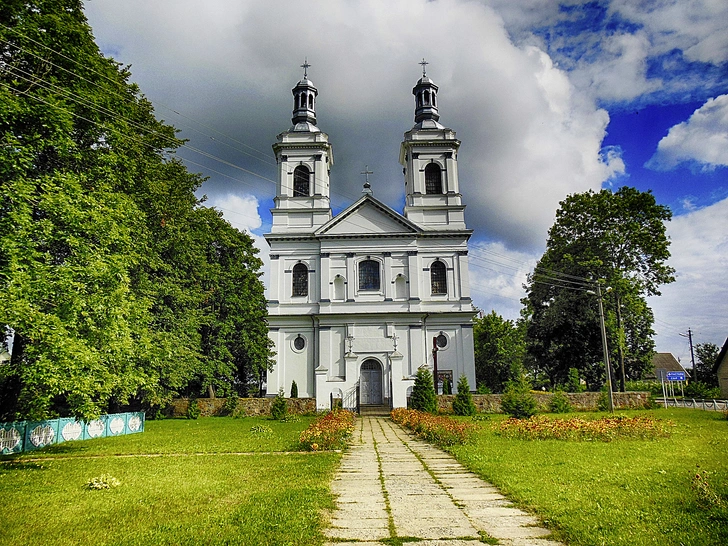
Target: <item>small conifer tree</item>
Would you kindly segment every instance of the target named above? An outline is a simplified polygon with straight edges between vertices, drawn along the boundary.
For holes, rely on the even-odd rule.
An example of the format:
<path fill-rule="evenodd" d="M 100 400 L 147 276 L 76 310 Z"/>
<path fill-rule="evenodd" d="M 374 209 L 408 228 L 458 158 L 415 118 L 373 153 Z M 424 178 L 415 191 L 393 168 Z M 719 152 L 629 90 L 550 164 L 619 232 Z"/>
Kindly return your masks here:
<path fill-rule="evenodd" d="M 536 414 L 538 410 L 537 402 L 531 391 L 531 385 L 525 375 L 521 375 L 519 379 L 508 382 L 501 400 L 501 405 L 503 412 L 518 419 L 526 419 Z"/>
<path fill-rule="evenodd" d="M 271 417 L 276 420 L 281 420 L 285 418 L 287 412 L 287 408 L 286 401 L 284 396 L 283 389 L 281 388 L 272 403 L 271 408 Z"/>
<path fill-rule="evenodd" d="M 466 376 L 462 375 L 458 382 L 457 393 L 453 402 L 453 411 L 455 415 L 467 416 L 471 416 L 475 414 L 477 410 L 473 401 Z"/>
<path fill-rule="evenodd" d="M 295 380 L 292 381 L 292 382 L 290 394 L 290 398 L 298 398 L 298 388 Z"/>
<path fill-rule="evenodd" d="M 433 380 L 432 376 L 426 368 L 422 367 L 417 371 L 410 401 L 411 408 L 417 410 L 434 414 L 437 410 L 437 400 L 435 394 Z"/>
<path fill-rule="evenodd" d="M 451 395 L 452 393 L 452 385 L 448 377 L 443 378 L 442 389 L 442 393 L 445 395 Z"/>

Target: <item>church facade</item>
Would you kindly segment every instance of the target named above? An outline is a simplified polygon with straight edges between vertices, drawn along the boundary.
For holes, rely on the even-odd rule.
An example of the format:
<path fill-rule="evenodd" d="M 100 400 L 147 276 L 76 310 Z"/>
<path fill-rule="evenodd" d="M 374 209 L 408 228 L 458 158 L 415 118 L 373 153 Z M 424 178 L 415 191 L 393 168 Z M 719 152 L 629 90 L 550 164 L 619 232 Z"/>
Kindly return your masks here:
<path fill-rule="evenodd" d="M 331 215 L 329 174 L 335 160 L 328 136 L 317 127 L 315 110 L 318 91 L 306 75 L 293 89 L 294 105 L 292 127 L 278 136 L 273 148 L 279 168 L 271 232 L 264 235 L 270 247 L 269 335 L 274 344 L 275 364 L 267 379 L 267 393 L 272 396 L 282 389 L 287 396 L 295 380 L 300 397 L 315 397 L 318 410 L 328 409 L 339 400 L 345 408 L 371 404 L 405 408 L 419 367 L 428 366 L 431 372 L 436 359 L 439 379 L 447 378 L 454 389 L 460 376 L 465 375 L 474 390 L 475 378 L 472 320 L 475 313 L 469 293 L 468 264 L 468 241 L 472 231 L 466 228 L 458 177 L 458 141 L 454 132 L 438 123 L 437 86 L 424 74 L 414 87 L 415 125 L 405 133 L 399 154 L 405 177 L 405 206 L 402 215 L 375 198 L 367 179 L 361 198 L 335 216 Z"/>

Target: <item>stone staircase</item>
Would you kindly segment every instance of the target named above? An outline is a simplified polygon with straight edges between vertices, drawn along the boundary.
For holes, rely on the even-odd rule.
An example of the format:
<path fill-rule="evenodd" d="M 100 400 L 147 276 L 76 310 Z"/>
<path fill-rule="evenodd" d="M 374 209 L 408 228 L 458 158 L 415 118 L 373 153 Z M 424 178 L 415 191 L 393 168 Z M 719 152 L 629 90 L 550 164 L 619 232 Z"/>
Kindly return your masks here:
<path fill-rule="evenodd" d="M 388 417 L 390 413 L 389 405 L 361 405 L 359 414 L 363 417 L 366 416 L 373 417 L 375 416 Z"/>

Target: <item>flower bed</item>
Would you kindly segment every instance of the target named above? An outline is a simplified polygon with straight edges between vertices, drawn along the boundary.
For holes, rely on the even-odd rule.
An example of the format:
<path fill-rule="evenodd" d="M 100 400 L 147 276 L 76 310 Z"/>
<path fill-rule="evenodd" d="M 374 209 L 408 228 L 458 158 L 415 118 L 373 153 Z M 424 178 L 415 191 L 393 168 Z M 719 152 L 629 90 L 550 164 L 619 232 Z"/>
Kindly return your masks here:
<path fill-rule="evenodd" d="M 397 408 L 390 413 L 393 421 L 412 430 L 417 436 L 427 441 L 443 447 L 466 443 L 471 440 L 475 430 L 474 425 L 442 416 L 438 416 L 423 412 L 401 408 Z"/>
<path fill-rule="evenodd" d="M 340 449 L 344 448 L 348 439 L 354 431 L 354 421 L 355 417 L 353 412 L 346 410 L 334 410 L 317 419 L 309 425 L 309 427 L 302 432 L 299 439 L 303 449 L 313 451 Z"/>
<path fill-rule="evenodd" d="M 628 417 L 621 415 L 594 419 L 586 419 L 578 417 L 566 419 L 553 419 L 543 416 L 535 416 L 529 419 L 509 419 L 501 423 L 496 429 L 496 433 L 504 437 L 534 440 L 545 439 L 571 440 L 582 441 L 603 441 L 607 442 L 618 439 L 654 439 L 668 436 L 672 423 L 645 416 Z"/>

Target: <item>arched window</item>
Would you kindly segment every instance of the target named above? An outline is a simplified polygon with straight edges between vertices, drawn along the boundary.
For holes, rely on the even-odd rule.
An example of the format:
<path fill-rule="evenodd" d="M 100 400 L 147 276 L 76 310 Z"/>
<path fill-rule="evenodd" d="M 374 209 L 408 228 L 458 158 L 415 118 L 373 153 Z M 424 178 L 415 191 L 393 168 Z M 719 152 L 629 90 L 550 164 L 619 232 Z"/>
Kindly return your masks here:
<path fill-rule="evenodd" d="M 430 101 L 430 96 L 429 91 L 425 90 L 424 95 L 424 101 L 425 105 L 429 105 Z"/>
<path fill-rule="evenodd" d="M 365 260 L 359 263 L 359 290 L 380 290 L 380 274 L 379 263 L 374 260 Z"/>
<path fill-rule="evenodd" d="M 306 166 L 300 165 L 294 169 L 293 196 L 296 197 L 306 197 L 310 195 L 309 183 L 310 173 L 309 169 Z"/>
<path fill-rule="evenodd" d="M 431 284 L 431 290 L 432 294 L 447 294 L 447 284 L 446 267 L 444 263 L 438 260 L 438 261 L 433 262 L 430 268 Z"/>
<path fill-rule="evenodd" d="M 439 165 L 435 163 L 429 163 L 425 168 L 425 194 L 442 194 L 442 182 L 441 169 Z"/>
<path fill-rule="evenodd" d="M 308 296 L 308 269 L 306 265 L 298 262 L 293 268 L 292 273 L 292 296 Z"/>
<path fill-rule="evenodd" d="M 314 107 L 314 97 L 312 93 L 311 95 L 309 95 L 308 105 L 309 109 L 313 109 Z"/>

